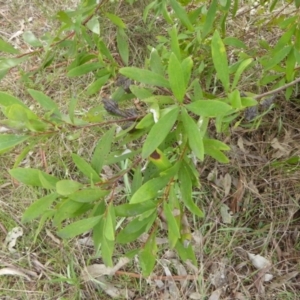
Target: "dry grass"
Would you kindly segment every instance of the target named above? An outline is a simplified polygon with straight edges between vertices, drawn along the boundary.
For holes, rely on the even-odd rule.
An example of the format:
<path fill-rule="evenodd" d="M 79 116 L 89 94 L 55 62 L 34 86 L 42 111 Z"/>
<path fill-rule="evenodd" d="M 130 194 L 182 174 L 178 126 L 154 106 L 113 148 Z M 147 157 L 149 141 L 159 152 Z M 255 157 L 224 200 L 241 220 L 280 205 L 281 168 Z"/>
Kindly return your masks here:
<path fill-rule="evenodd" d="M 193 234 L 193 242 L 199 265 L 196 269 L 189 264 L 180 264 L 176 254 L 163 244 L 155 273 L 156 277 L 148 283 L 143 279 L 135 278 L 141 272 L 135 259 L 123 268 L 127 273 L 118 273 L 107 280 L 131 299 L 208 299 L 213 292 L 220 291 L 219 299 L 257 299 L 296 300 L 300 298 L 300 240 L 299 233 L 300 211 L 299 202 L 300 188 L 299 184 L 300 174 L 297 160 L 291 164 L 290 157 L 300 157 L 299 112 L 299 98 L 286 103 L 283 96 L 276 100 L 276 107 L 264 117 L 258 129 L 246 122 L 231 130 L 230 135 L 222 137 L 231 147 L 230 157 L 231 163 L 225 166 L 208 159 L 199 168 L 202 186 L 200 191 L 195 191 L 195 198 L 206 213 L 204 220 L 200 223 L 191 218 L 187 221 Z M 20 271 L 27 276 L 0 276 L 0 299 L 108 299 L 107 295 L 92 284 L 83 282 L 80 275 L 85 266 L 102 261 L 94 256 L 92 247 L 80 244 L 76 239 L 67 242 L 57 239 L 50 223 L 45 226 L 33 244 L 38 225 L 37 221 L 25 226 L 20 221 L 25 208 L 41 195 L 41 191 L 19 185 L 11 180 L 8 173 L 21 149 L 16 149 L 0 157 L 0 240 L 4 241 L 8 231 L 17 226 L 23 227 L 24 234 L 17 244 L 17 252 L 11 255 L 4 249 L 0 251 L 0 268 L 9 267 Z M 10 92 L 38 110 L 26 91 L 27 87 L 43 91 L 58 103 L 62 110 L 67 110 L 68 101 L 73 94 L 80 97 L 78 111 L 83 112 L 98 102 L 98 97 L 89 97 L 86 92 L 86 82 L 92 78 L 87 77 L 74 80 L 66 77 L 64 68 L 57 68 L 41 71 L 24 81 L 14 70 L 0 82 L 0 89 Z M 47 30 L 54 32 L 56 24 L 50 16 L 60 9 L 75 7 L 78 1 L 31 1 L 0 2 L 0 35 L 6 39 L 18 31 L 23 21 L 26 30 L 30 30 L 38 36 Z M 89 131 L 75 142 L 65 142 L 65 136 L 53 139 L 52 143 L 33 148 L 22 164 L 36 168 L 44 168 L 43 154 L 47 153 L 48 170 L 62 177 L 77 178 L 70 157 L 71 149 L 75 149 L 84 156 L 89 156 L 93 144 L 97 141 L 100 131 Z M 153 32 L 147 33 L 138 17 L 135 21 L 132 15 L 139 15 L 138 11 L 123 10 L 122 5 L 117 5 L 116 12 L 128 20 L 131 42 L 130 46 L 134 65 L 143 65 L 148 47 L 155 41 Z M 256 38 L 258 33 L 273 45 L 281 33 L 275 28 L 272 33 L 250 26 L 255 23 L 244 10 L 239 18 L 231 21 L 228 30 L 252 47 L 257 47 Z M 247 252 L 261 255 L 273 263 L 269 272 L 275 277 L 271 282 L 263 283 L 260 279 L 263 274 L 257 271 L 249 261 Z M 114 27 L 103 23 L 108 46 L 114 50 Z M 244 78 L 243 85 L 257 93 L 256 81 L 252 79 L 260 73 L 256 73 Z M 221 209 L 225 204 L 234 212 L 231 223 L 226 224 Z M 36 69 L 41 59 L 34 57 L 23 66 L 26 71 Z M 13 42 L 25 51 L 30 50 L 16 37 Z M 130 249 L 117 247 L 115 259 Z M 175 280 L 158 277 L 168 275 L 168 270 Z M 106 93 L 112 92 L 113 86 L 107 86 Z M 184 271 L 191 275 L 187 281 Z M 248 27 L 247 34 L 241 29 Z M 270 20 L 271 15 L 264 18 Z M 247 10 L 247 0 L 244 6 Z"/>

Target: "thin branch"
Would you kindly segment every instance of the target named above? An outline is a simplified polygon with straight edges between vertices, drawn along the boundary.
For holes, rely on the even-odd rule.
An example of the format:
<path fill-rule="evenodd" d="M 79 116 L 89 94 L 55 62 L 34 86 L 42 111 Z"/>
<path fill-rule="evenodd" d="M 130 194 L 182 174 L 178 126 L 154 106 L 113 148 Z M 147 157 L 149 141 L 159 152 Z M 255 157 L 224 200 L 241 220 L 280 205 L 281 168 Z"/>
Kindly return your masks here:
<path fill-rule="evenodd" d="M 254 99 L 258 100 L 266 96 L 268 96 L 279 92 L 286 89 L 291 86 L 296 84 L 300 82 L 300 78 L 297 79 L 289 83 L 274 90 L 258 95 L 254 97 Z"/>

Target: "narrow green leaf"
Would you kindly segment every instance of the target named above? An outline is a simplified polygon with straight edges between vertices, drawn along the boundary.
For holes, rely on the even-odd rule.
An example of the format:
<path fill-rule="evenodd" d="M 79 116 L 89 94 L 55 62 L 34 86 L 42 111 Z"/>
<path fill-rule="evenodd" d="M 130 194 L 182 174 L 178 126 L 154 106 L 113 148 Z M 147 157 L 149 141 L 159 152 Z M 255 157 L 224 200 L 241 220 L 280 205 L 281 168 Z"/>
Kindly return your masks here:
<path fill-rule="evenodd" d="M 160 118 L 156 124 L 154 124 L 149 133 L 144 143 L 142 150 L 142 156 L 143 158 L 147 158 L 165 139 L 170 132 L 176 121 L 178 115 L 179 109 L 180 108 L 176 107 L 170 111 L 162 117 Z"/>
<path fill-rule="evenodd" d="M 159 191 L 165 187 L 168 183 L 170 179 L 170 177 L 166 176 L 164 177 L 160 177 L 151 179 L 145 183 L 135 192 L 130 200 L 130 204 L 138 203 L 148 201 L 153 199 L 158 195 Z"/>
<path fill-rule="evenodd" d="M 126 25 L 122 20 L 121 18 L 114 14 L 108 13 L 105 14 L 105 15 L 110 21 L 116 25 L 121 28 L 126 29 Z"/>
<path fill-rule="evenodd" d="M 66 196 L 70 195 L 79 190 L 82 186 L 82 184 L 78 182 L 71 180 L 61 180 L 56 183 L 56 190 L 59 195 Z"/>
<path fill-rule="evenodd" d="M 128 203 L 116 206 L 115 208 L 115 212 L 116 216 L 124 217 L 135 216 L 143 213 L 149 210 L 153 210 L 157 205 L 154 201 L 148 200 L 150 201 L 147 201 L 131 204 Z"/>
<path fill-rule="evenodd" d="M 102 190 L 98 188 L 88 188 L 86 189 L 74 192 L 73 194 L 70 194 L 68 198 L 74 201 L 83 203 L 87 203 L 96 201 L 101 199 L 106 196 L 109 192 L 108 190 Z"/>
<path fill-rule="evenodd" d="M 156 73 L 149 71 L 150 70 L 141 69 L 134 67 L 123 67 L 125 68 L 121 68 L 119 72 L 123 75 L 139 82 L 151 85 L 164 87 L 169 88 L 170 88 L 169 82 L 162 76 Z"/>
<path fill-rule="evenodd" d="M 168 66 L 168 72 L 169 80 L 171 88 L 172 91 L 177 100 L 182 103 L 186 90 L 185 80 L 183 71 L 181 65 L 181 64 L 174 53 L 171 53 Z"/>
<path fill-rule="evenodd" d="M 215 69 L 216 69 L 217 75 L 220 80 L 221 81 L 226 92 L 228 92 L 229 88 L 229 73 L 227 56 L 225 47 L 219 34 L 217 30 L 216 30 L 212 38 L 211 48 L 212 52 L 212 56 Z"/>
<path fill-rule="evenodd" d="M 67 76 L 70 77 L 74 77 L 83 75 L 95 70 L 100 69 L 104 65 L 98 62 L 93 62 L 91 63 L 86 63 L 77 67 L 74 68 L 68 71 Z"/>
<path fill-rule="evenodd" d="M 91 165 L 98 175 L 100 173 L 109 153 L 111 148 L 112 142 L 114 138 L 115 129 L 116 128 L 112 127 L 100 138 L 94 150 L 94 152 L 91 159 Z"/>
<path fill-rule="evenodd" d="M 87 90 L 88 95 L 92 95 L 98 92 L 102 87 L 107 82 L 111 75 L 109 74 L 99 78 L 90 85 Z"/>
<path fill-rule="evenodd" d="M 117 46 L 122 60 L 126 66 L 128 65 L 129 55 L 129 51 L 128 38 L 124 30 L 125 29 L 123 29 L 119 27 L 117 30 Z"/>
<path fill-rule="evenodd" d="M 119 243 L 124 244 L 129 243 L 136 240 L 141 234 L 145 233 L 146 229 L 151 227 L 157 216 L 157 214 L 153 212 L 152 214 L 151 214 L 147 217 L 141 220 L 139 219 L 141 218 L 136 218 L 126 225 L 126 227 L 122 230 L 121 230 L 117 236 L 116 241 Z"/>
<path fill-rule="evenodd" d="M 0 61 L 0 68 L 1 72 L 5 72 L 5 70 L 8 70 L 17 66 L 28 59 L 28 56 L 22 56 L 24 57 L 16 58 L 2 58 Z M 2 75 L 3 77 L 3 74 Z"/>
<path fill-rule="evenodd" d="M 22 136 L 10 134 L 1 134 L 0 137 L 0 153 L 4 153 L 4 151 L 6 151 L 19 144 L 27 140 L 30 136 Z"/>
<path fill-rule="evenodd" d="M 226 103 L 222 101 L 216 100 L 198 100 L 186 105 L 187 109 L 196 114 L 200 116 L 209 117 L 216 117 L 222 115 L 224 115 L 229 112 L 232 108 L 231 106 Z"/>
<path fill-rule="evenodd" d="M 174 54 L 175 52 L 176 57 L 180 60 L 181 60 L 181 52 L 178 39 L 177 27 L 174 25 L 168 32 L 171 38 L 171 49 Z"/>
<path fill-rule="evenodd" d="M 290 52 L 292 50 L 293 46 L 286 46 L 276 53 L 270 58 L 271 57 L 266 58 L 265 63 L 263 63 L 264 67 L 264 68 L 266 71 L 271 69 L 281 62 Z"/>
<path fill-rule="evenodd" d="M 246 68 L 252 63 L 253 59 L 251 58 L 244 60 L 239 66 L 236 72 L 235 73 L 234 80 L 232 84 L 231 90 L 233 90 L 235 89 L 237 85 L 241 75 Z"/>
<path fill-rule="evenodd" d="M 233 92 L 228 95 L 228 97 L 233 108 L 240 109 L 243 107 L 241 100 L 240 94 L 238 90 L 234 90 Z"/>
<path fill-rule="evenodd" d="M 31 31 L 27 31 L 23 33 L 23 38 L 26 43 L 33 47 L 41 47 L 42 45 L 42 44 L 38 38 L 37 40 L 37 38 Z"/>
<path fill-rule="evenodd" d="M 236 48 L 245 49 L 247 49 L 247 47 L 245 43 L 238 39 L 234 37 L 225 37 L 223 41 L 225 45 L 232 46 Z"/>
<path fill-rule="evenodd" d="M 19 50 L 15 49 L 12 45 L 8 43 L 1 38 L 0 39 L 0 51 L 13 54 L 18 54 L 19 52 Z"/>
<path fill-rule="evenodd" d="M 193 247 L 191 243 L 187 246 L 183 244 L 183 243 L 180 239 L 176 245 L 176 247 L 175 248 L 179 255 L 181 259 L 181 260 L 185 262 L 185 261 L 190 260 L 196 267 L 197 265 L 197 260 L 194 252 Z"/>
<path fill-rule="evenodd" d="M 46 212 L 54 201 L 58 198 L 58 194 L 54 193 L 48 195 L 37 200 L 28 207 L 25 211 L 22 217 L 22 223 L 27 223 L 39 217 L 45 212 Z"/>
<path fill-rule="evenodd" d="M 104 235 L 106 239 L 110 241 L 114 241 L 115 239 L 115 225 L 116 227 L 115 220 L 115 213 L 114 208 L 112 204 L 109 204 L 107 208 L 107 211 L 105 219 L 104 217 L 105 222 L 104 227 Z"/>
<path fill-rule="evenodd" d="M 48 181 L 53 185 L 57 185 L 56 184 L 59 180 L 59 179 L 44 172 L 37 169 L 27 168 L 16 168 L 9 171 L 10 175 L 17 180 L 27 185 L 43 187 L 43 185 L 40 180 L 40 176 L 39 173 L 41 172 L 42 174 L 46 179 Z"/>
<path fill-rule="evenodd" d="M 190 177 L 190 175 L 185 165 L 183 165 L 183 166 L 178 174 L 179 176 L 180 184 L 180 188 L 182 200 L 185 205 L 187 208 L 191 213 L 200 217 L 204 217 L 204 215 L 202 211 L 194 202 L 192 198 L 192 181 Z"/>
<path fill-rule="evenodd" d="M 204 157 L 203 137 L 200 131 L 200 130 L 194 120 L 190 117 L 186 111 L 187 110 L 182 110 L 182 120 L 185 132 L 188 138 L 188 142 L 191 149 L 193 151 L 197 158 L 203 161 Z"/>
<path fill-rule="evenodd" d="M 0 91 L 0 106 L 4 106 L 6 107 L 11 105 L 16 104 L 23 106 L 25 108 L 27 108 L 27 106 L 19 99 L 7 93 L 3 92 Z"/>
<path fill-rule="evenodd" d="M 113 265 L 112 257 L 114 249 L 114 241 L 112 240 L 108 240 L 104 235 L 103 238 L 101 245 L 101 250 L 102 258 L 105 264 L 106 265 L 112 267 Z"/>
<path fill-rule="evenodd" d="M 230 147 L 220 141 L 212 139 L 208 139 L 206 138 L 204 139 L 203 140 L 205 153 L 209 155 L 218 161 L 222 163 L 228 163 L 229 161 L 228 157 L 221 151 L 226 151 L 230 150 Z"/>
<path fill-rule="evenodd" d="M 148 89 L 132 85 L 130 87 L 131 92 L 138 98 L 141 100 L 148 98 L 153 96 L 152 91 Z"/>
<path fill-rule="evenodd" d="M 38 102 L 45 110 L 49 111 L 53 111 L 53 113 L 61 115 L 60 114 L 60 113 L 58 105 L 49 97 L 40 91 L 35 90 L 31 89 L 27 89 L 27 90 L 34 100 Z"/>
<path fill-rule="evenodd" d="M 98 35 L 100 35 L 100 24 L 98 18 L 95 16 L 93 16 L 87 23 L 86 25 L 88 28 L 89 29 L 94 33 Z"/>
<path fill-rule="evenodd" d="M 157 50 L 154 48 L 152 48 L 150 56 L 150 67 L 152 71 L 162 76 L 166 75 L 165 74 L 165 71 L 160 57 Z"/>
<path fill-rule="evenodd" d="M 44 175 L 44 173 L 40 171 L 39 174 L 39 179 L 43 188 L 50 190 L 53 189 L 53 190 L 56 189 L 56 184 L 53 184 L 55 183 L 49 181 Z"/>
<path fill-rule="evenodd" d="M 170 3 L 176 15 L 184 26 L 189 30 L 192 31 L 194 31 L 194 28 L 192 24 L 189 19 L 188 15 L 185 10 L 179 3 L 178 1 L 174 0 L 170 0 Z"/>
<path fill-rule="evenodd" d="M 143 276 L 147 277 L 150 275 L 154 268 L 156 261 L 157 248 L 156 239 L 156 232 L 153 232 L 142 249 L 139 254 L 139 259 L 142 270 L 142 272 Z"/>
<path fill-rule="evenodd" d="M 62 238 L 67 239 L 72 238 L 81 234 L 91 229 L 101 220 L 102 216 L 95 216 L 97 217 L 93 217 L 81 220 L 73 223 L 58 231 L 57 234 Z"/>
<path fill-rule="evenodd" d="M 165 202 L 164 205 L 164 213 L 166 217 L 168 226 L 169 236 L 170 244 L 171 248 L 174 248 L 178 240 L 181 236 L 179 227 L 177 221 L 171 208 L 172 208 L 169 204 Z M 172 237 L 172 240 L 170 240 L 170 237 Z"/>
<path fill-rule="evenodd" d="M 92 167 L 89 163 L 88 163 L 82 158 L 78 155 L 76 154 L 72 154 L 72 158 L 77 167 L 87 178 L 91 179 L 94 183 L 96 182 L 100 182 L 101 180 L 101 179 L 98 174 Z"/>
<path fill-rule="evenodd" d="M 193 68 L 193 61 L 191 57 L 187 57 L 182 61 L 181 66 L 183 74 L 185 84 L 185 88 L 187 88 L 190 80 L 192 68 Z"/>
<path fill-rule="evenodd" d="M 213 24 L 216 18 L 215 19 L 216 14 L 218 1 L 217 0 L 213 0 L 211 3 L 207 13 L 205 21 L 202 32 L 202 39 L 206 39 L 205 38 L 212 29 L 213 28 Z"/>

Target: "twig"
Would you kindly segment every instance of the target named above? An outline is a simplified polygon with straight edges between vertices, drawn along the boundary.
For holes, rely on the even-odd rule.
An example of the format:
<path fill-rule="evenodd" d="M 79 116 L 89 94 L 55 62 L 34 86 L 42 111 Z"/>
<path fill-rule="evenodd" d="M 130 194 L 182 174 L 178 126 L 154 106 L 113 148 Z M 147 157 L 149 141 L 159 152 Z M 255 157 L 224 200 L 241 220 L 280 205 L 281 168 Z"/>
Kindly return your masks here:
<path fill-rule="evenodd" d="M 296 84 L 296 83 L 300 82 L 300 78 L 297 79 L 289 83 L 274 90 L 258 95 L 253 98 L 257 100 L 258 100 L 266 96 L 268 96 L 279 92 L 286 89 L 287 88 L 291 86 Z"/>

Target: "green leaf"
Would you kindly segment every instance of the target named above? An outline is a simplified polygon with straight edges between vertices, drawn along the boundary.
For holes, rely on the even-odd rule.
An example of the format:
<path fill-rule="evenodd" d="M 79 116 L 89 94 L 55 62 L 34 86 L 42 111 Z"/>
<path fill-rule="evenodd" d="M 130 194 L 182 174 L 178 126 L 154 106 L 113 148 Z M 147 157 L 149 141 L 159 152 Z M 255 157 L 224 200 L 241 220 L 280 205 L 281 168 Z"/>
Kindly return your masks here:
<path fill-rule="evenodd" d="M 131 92 L 138 98 L 141 100 L 148 98 L 153 96 L 152 91 L 151 91 L 148 89 L 132 85 L 130 87 Z"/>
<path fill-rule="evenodd" d="M 201 134 L 200 130 L 194 120 L 190 117 L 186 111 L 187 110 L 182 110 L 182 120 L 185 132 L 188 138 L 188 142 L 191 149 L 193 151 L 197 158 L 203 161 L 204 157 L 203 136 L 203 134 Z"/>
<path fill-rule="evenodd" d="M 5 72 L 5 70 L 8 70 L 17 66 L 28 59 L 28 57 L 27 55 L 19 58 L 4 58 L 0 59 L 0 68 L 1 72 Z M 4 76 L 2 73 L 1 76 Z"/>
<path fill-rule="evenodd" d="M 57 233 L 60 237 L 65 239 L 72 238 L 81 234 L 91 229 L 101 220 L 102 216 L 97 216 L 95 217 L 87 218 L 73 223 L 58 231 Z"/>
<path fill-rule="evenodd" d="M 94 183 L 96 182 L 100 182 L 101 180 L 101 179 L 98 174 L 93 168 L 93 167 L 77 154 L 72 154 L 72 158 L 77 167 L 87 178 L 91 179 Z"/>
<path fill-rule="evenodd" d="M 217 8 L 217 0 L 213 0 L 211 3 L 206 16 L 205 22 L 203 26 L 202 35 L 202 39 L 206 39 L 205 38 L 212 29 L 213 28 L 213 24 L 216 18 L 215 19 Z"/>
<path fill-rule="evenodd" d="M 27 89 L 27 90 L 34 100 L 38 102 L 45 110 L 49 111 L 53 111 L 53 113 L 61 115 L 60 114 L 60 113 L 58 105 L 49 97 L 40 91 L 35 90 L 31 89 Z"/>
<path fill-rule="evenodd" d="M 231 90 L 233 90 L 235 89 L 237 85 L 241 75 L 246 68 L 252 63 L 253 59 L 251 58 L 244 60 L 239 66 L 236 72 L 235 73 L 234 80 L 232 84 Z"/>
<path fill-rule="evenodd" d="M 170 244 L 171 248 L 174 248 L 178 240 L 181 236 L 179 227 L 176 219 L 174 215 L 174 211 L 172 211 L 172 206 L 169 204 L 165 202 L 164 203 L 164 213 L 167 220 L 169 235 Z M 172 237 L 172 240 L 170 240 L 170 237 Z"/>
<path fill-rule="evenodd" d="M 126 66 L 128 65 L 129 55 L 128 37 L 127 36 L 124 30 L 125 29 L 123 29 L 119 27 L 117 30 L 117 46 L 122 60 Z"/>
<path fill-rule="evenodd" d="M 148 200 L 150 201 L 147 201 L 131 204 L 128 203 L 116 206 L 115 208 L 115 212 L 116 216 L 125 217 L 130 217 L 138 215 L 150 210 L 153 210 L 157 205 L 154 201 Z"/>
<path fill-rule="evenodd" d="M 87 203 L 96 201 L 101 199 L 106 196 L 109 192 L 108 190 L 102 190 L 98 188 L 88 188 L 86 189 L 74 192 L 73 194 L 70 194 L 68 198 L 74 201 L 83 203 Z"/>
<path fill-rule="evenodd" d="M 228 92 L 229 88 L 229 73 L 227 56 L 225 47 L 219 34 L 217 30 L 216 30 L 212 38 L 211 48 L 212 52 L 212 57 L 215 69 L 216 69 L 218 78 L 220 79 L 226 92 Z"/>
<path fill-rule="evenodd" d="M 16 168 L 9 171 L 10 175 L 17 180 L 27 185 L 43 187 L 43 185 L 40 180 L 40 176 L 39 173 L 41 172 L 44 178 L 52 185 L 56 185 L 56 184 L 59 180 L 59 179 L 44 172 L 37 169 L 27 168 Z"/>
<path fill-rule="evenodd" d="M 300 0 L 295 0 L 295 4 L 296 8 L 299 8 L 300 6 Z"/>
<path fill-rule="evenodd" d="M 53 182 L 49 182 L 42 172 L 40 170 L 39 174 L 39 178 L 43 188 L 51 190 L 51 189 L 55 189 L 56 188 L 56 184 L 53 184 Z"/>
<path fill-rule="evenodd" d="M 22 136 L 10 134 L 1 134 L 0 137 L 0 153 L 5 153 L 3 152 L 7 151 L 13 147 L 27 140 L 31 136 Z"/>
<path fill-rule="evenodd" d="M 71 180 L 61 180 L 56 183 L 56 189 L 57 193 L 63 196 L 67 196 L 72 194 L 77 191 L 82 187 L 82 184 L 78 182 Z"/>
<path fill-rule="evenodd" d="M 182 61 L 181 66 L 183 74 L 185 84 L 185 88 L 189 87 L 188 86 L 191 75 L 191 73 L 193 66 L 193 61 L 191 57 L 187 57 Z"/>
<path fill-rule="evenodd" d="M 37 218 L 47 211 L 54 201 L 58 198 L 58 194 L 54 193 L 48 195 L 37 200 L 28 207 L 25 211 L 22 217 L 22 223 L 27 223 Z"/>
<path fill-rule="evenodd" d="M 94 33 L 98 35 L 100 35 L 100 24 L 98 18 L 95 16 L 93 16 L 86 24 L 87 28 L 91 30 Z"/>
<path fill-rule="evenodd" d="M 113 14 L 109 13 L 105 13 L 105 15 L 110 21 L 116 25 L 121 28 L 126 29 L 126 25 L 122 20 L 121 18 Z"/>
<path fill-rule="evenodd" d="M 240 109 L 243 107 L 241 100 L 240 94 L 238 90 L 234 90 L 233 92 L 228 95 L 228 97 L 233 108 Z"/>
<path fill-rule="evenodd" d="M 112 267 L 113 265 L 112 257 L 114 249 L 114 241 L 106 239 L 104 235 L 101 246 L 101 250 L 102 258 L 105 264 L 105 265 L 110 266 Z"/>
<path fill-rule="evenodd" d="M 226 103 L 222 101 L 216 100 L 197 100 L 185 106 L 187 109 L 196 114 L 200 116 L 209 117 L 216 117 L 222 115 L 224 115 L 229 112 L 232 108 L 231 106 Z"/>
<path fill-rule="evenodd" d="M 262 63 L 264 67 L 264 71 L 265 69 L 266 71 L 271 69 L 281 62 L 290 52 L 292 50 L 293 46 L 286 46 L 276 53 L 271 57 L 267 57 Z"/>
<path fill-rule="evenodd" d="M 194 31 L 194 28 L 191 22 L 190 21 L 188 16 L 185 10 L 178 2 L 179 1 L 174 0 L 170 0 L 170 3 L 176 15 L 184 26 L 189 30 L 192 31 Z"/>
<path fill-rule="evenodd" d="M 150 228 L 155 220 L 156 220 L 157 216 L 156 212 L 154 212 L 147 217 L 143 219 L 141 219 L 138 217 L 133 220 L 128 224 L 126 226 L 123 230 L 121 230 L 117 236 L 116 241 L 121 244 L 126 244 L 136 240 L 141 234 L 145 233 L 147 228 Z"/>
<path fill-rule="evenodd" d="M 149 71 L 150 70 L 141 69 L 134 67 L 124 67 L 119 70 L 120 73 L 125 76 L 129 78 L 137 81 L 143 83 L 151 85 L 163 87 L 170 88 L 169 82 L 162 76 L 156 73 Z"/>
<path fill-rule="evenodd" d="M 160 118 L 156 124 L 154 124 L 149 133 L 144 143 L 142 150 L 142 156 L 143 158 L 147 158 L 165 139 L 170 132 L 176 121 L 178 116 L 179 108 L 175 107 L 162 117 Z"/>
<path fill-rule="evenodd" d="M 27 107 L 22 101 L 15 97 L 7 93 L 3 92 L 0 91 L 0 105 L 6 107 L 11 105 L 16 104 L 23 106 L 24 108 L 28 108 Z"/>
<path fill-rule="evenodd" d="M 87 90 L 88 95 L 92 95 L 98 92 L 102 87 L 107 82 L 111 75 L 110 74 L 99 78 L 90 85 Z"/>
<path fill-rule="evenodd" d="M 171 88 L 172 91 L 177 100 L 182 103 L 186 91 L 186 87 L 184 74 L 182 69 L 181 64 L 174 53 L 171 53 L 168 66 L 168 72 L 169 80 Z"/>
<path fill-rule="evenodd" d="M 160 57 L 157 50 L 154 48 L 152 48 L 150 56 L 150 67 L 152 71 L 162 76 L 166 75 L 165 74 L 165 71 Z"/>
<path fill-rule="evenodd" d="M 42 45 L 42 44 L 38 38 L 37 40 L 37 38 L 31 31 L 27 31 L 23 33 L 23 38 L 26 43 L 33 47 L 41 47 Z"/>
<path fill-rule="evenodd" d="M 83 75 L 95 70 L 100 69 L 104 65 L 98 62 L 93 62 L 91 63 L 86 63 L 77 67 L 74 68 L 69 71 L 68 70 L 67 76 L 70 77 L 74 77 Z"/>
<path fill-rule="evenodd" d="M 245 43 L 238 39 L 234 37 L 225 37 L 223 41 L 225 45 L 231 46 L 236 48 L 243 49 L 247 49 L 247 45 L 246 47 Z"/>
<path fill-rule="evenodd" d="M 91 165 L 98 175 L 100 173 L 109 153 L 111 149 L 112 142 L 114 138 L 115 129 L 116 128 L 112 127 L 100 138 L 94 150 L 94 152 L 91 159 Z"/>
<path fill-rule="evenodd" d="M 130 200 L 130 204 L 139 203 L 151 200 L 155 198 L 158 194 L 160 190 L 164 188 L 168 183 L 170 179 L 169 175 L 164 177 L 160 177 L 151 179 L 145 183 L 135 192 Z"/>
<path fill-rule="evenodd" d="M 105 220 L 104 227 L 104 235 L 106 239 L 110 241 L 114 241 L 115 239 L 115 213 L 113 205 L 110 203 L 107 208 L 107 212 L 105 217 L 104 220 Z"/>
<path fill-rule="evenodd" d="M 190 177 L 190 174 L 187 169 L 185 165 L 183 165 L 183 166 L 178 174 L 179 176 L 180 184 L 180 188 L 182 200 L 185 205 L 187 208 L 191 213 L 200 217 L 204 217 L 204 215 L 202 211 L 194 202 L 192 198 L 192 181 Z"/>
<path fill-rule="evenodd" d="M 226 151 L 230 150 L 230 147 L 220 141 L 212 139 L 204 138 L 206 139 L 203 139 L 205 153 L 209 155 L 218 161 L 222 163 L 229 163 L 229 159 L 228 158 L 222 151 Z"/>
<path fill-rule="evenodd" d="M 155 230 L 148 239 L 142 250 L 140 251 L 139 255 L 139 259 L 142 270 L 142 272 L 143 276 L 147 277 L 150 275 L 154 268 L 156 260 L 157 249 L 156 238 Z"/>
<path fill-rule="evenodd" d="M 8 43 L 1 38 L 0 39 L 0 51 L 13 54 L 18 54 L 19 52 L 19 50 L 15 49 L 12 45 Z"/>
<path fill-rule="evenodd" d="M 175 25 L 168 31 L 168 32 L 171 38 L 171 49 L 174 54 L 175 52 L 176 57 L 180 60 L 181 60 L 181 52 L 178 39 L 177 29 Z"/>

